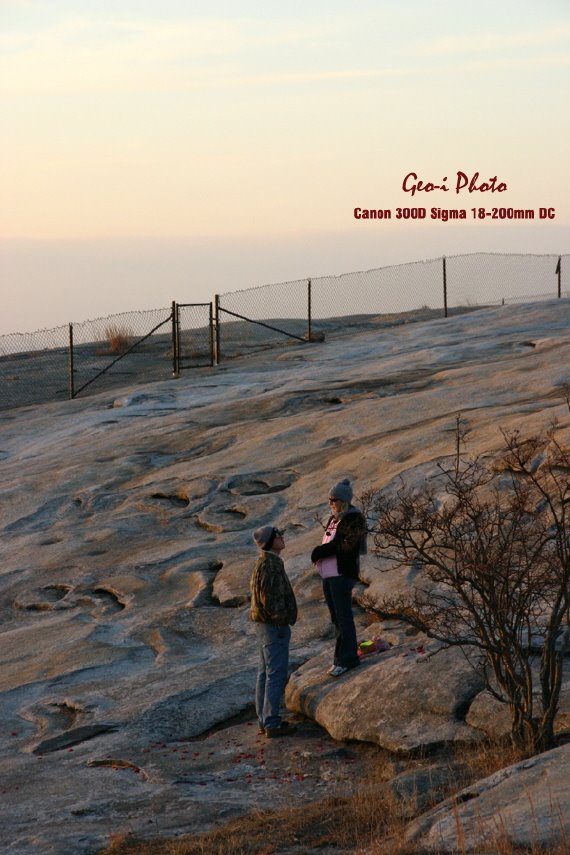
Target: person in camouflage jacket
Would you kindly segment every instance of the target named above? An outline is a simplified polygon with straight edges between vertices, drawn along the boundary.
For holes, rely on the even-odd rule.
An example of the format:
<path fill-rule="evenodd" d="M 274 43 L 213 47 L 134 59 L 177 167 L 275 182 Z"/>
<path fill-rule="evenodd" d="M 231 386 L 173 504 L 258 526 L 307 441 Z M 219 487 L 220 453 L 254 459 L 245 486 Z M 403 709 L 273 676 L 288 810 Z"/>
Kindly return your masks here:
<path fill-rule="evenodd" d="M 255 564 L 250 583 L 251 600 L 250 611 L 251 621 L 282 626 L 294 625 L 297 618 L 297 607 L 294 593 L 290 582 L 285 572 L 284 563 L 280 556 L 270 551 L 263 551 Z"/>
<path fill-rule="evenodd" d="M 256 686 L 256 708 L 260 732 L 270 738 L 292 733 L 297 729 L 281 718 L 280 709 L 282 698 L 288 675 L 289 646 L 291 635 L 291 627 L 297 620 L 297 606 L 295 596 L 280 555 L 285 546 L 282 532 L 272 526 L 264 526 L 254 532 L 253 537 L 262 552 L 255 564 L 250 581 L 251 602 L 250 607 L 250 618 L 254 622 L 259 645 L 259 663 Z"/>

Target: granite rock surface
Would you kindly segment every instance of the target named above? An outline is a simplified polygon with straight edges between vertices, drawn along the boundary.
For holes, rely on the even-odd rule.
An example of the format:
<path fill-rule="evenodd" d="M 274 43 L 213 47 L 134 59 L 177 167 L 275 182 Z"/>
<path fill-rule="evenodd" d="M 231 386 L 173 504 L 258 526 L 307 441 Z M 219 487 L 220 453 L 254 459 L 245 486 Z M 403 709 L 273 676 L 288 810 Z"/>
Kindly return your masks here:
<path fill-rule="evenodd" d="M 247 606 L 249 572 L 255 558 L 251 530 L 270 523 L 286 529 L 286 565 L 299 599 L 300 619 L 293 632 L 288 703 L 310 735 L 318 732 L 334 755 L 334 740 L 359 740 L 365 746 L 407 753 L 448 742 L 471 744 L 495 729 L 496 713 L 485 709 L 479 682 L 452 653 L 424 661 L 429 642 L 394 624 L 376 625 L 374 598 L 414 583 L 403 574 L 382 574 L 369 554 L 355 605 L 360 638 L 376 633 L 388 638 L 393 646 L 334 683 L 326 674 L 335 642 L 309 552 L 320 541 L 329 485 L 350 476 L 357 492 L 389 484 L 400 473 L 422 482 L 438 459 L 449 453 L 455 416 L 460 411 L 472 422 L 471 449 L 492 452 L 500 447 L 500 428 L 543 429 L 555 416 L 567 437 L 570 417 L 559 388 L 570 381 L 570 304 L 555 302 L 483 310 L 456 317 L 379 330 L 369 321 L 359 332 L 318 343 L 297 344 L 187 373 L 179 379 L 73 401 L 0 412 L 0 775 L 2 791 L 0 845 L 20 855 L 96 852 L 111 832 L 176 834 L 200 828 L 222 817 L 207 802 L 241 813 L 251 804 L 250 783 L 258 775 L 279 776 L 291 766 L 294 747 L 273 749 L 271 764 L 260 762 L 255 739 L 231 728 L 251 728 L 257 654 Z M 233 738 L 243 743 L 242 784 L 230 781 L 235 755 L 222 750 Z M 280 788 L 264 781 L 268 801 L 278 803 Z M 299 779 L 294 799 L 309 798 Z M 342 780 L 340 761 L 327 780 Z M 322 781 L 316 765 L 307 773 Z"/>

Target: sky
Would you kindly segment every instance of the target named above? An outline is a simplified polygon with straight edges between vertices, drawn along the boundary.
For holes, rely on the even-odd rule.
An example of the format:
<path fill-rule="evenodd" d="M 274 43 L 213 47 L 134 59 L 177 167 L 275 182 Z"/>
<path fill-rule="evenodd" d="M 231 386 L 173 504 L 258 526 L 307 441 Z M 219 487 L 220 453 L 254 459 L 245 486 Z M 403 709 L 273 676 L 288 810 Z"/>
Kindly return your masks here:
<path fill-rule="evenodd" d="M 570 140 L 570 4 L 565 0 L 340 0 L 237 2 L 178 0 L 0 0 L 0 332 L 29 331 L 127 310 L 211 299 L 214 294 L 265 284 L 467 252 L 570 253 L 570 186 L 567 154 Z M 500 221 L 476 219 L 471 208 L 500 206 L 535 215 Z M 494 177 L 506 190 L 454 190 L 458 171 L 480 186 Z M 467 221 L 431 220 L 431 208 L 467 210 Z M 390 221 L 354 219 L 354 208 L 390 210 Z M 428 214 L 423 222 L 396 218 L 397 208 L 424 207 Z M 416 181 L 450 188 L 405 192 Z M 539 208 L 553 209 L 554 219 L 539 220 Z"/>

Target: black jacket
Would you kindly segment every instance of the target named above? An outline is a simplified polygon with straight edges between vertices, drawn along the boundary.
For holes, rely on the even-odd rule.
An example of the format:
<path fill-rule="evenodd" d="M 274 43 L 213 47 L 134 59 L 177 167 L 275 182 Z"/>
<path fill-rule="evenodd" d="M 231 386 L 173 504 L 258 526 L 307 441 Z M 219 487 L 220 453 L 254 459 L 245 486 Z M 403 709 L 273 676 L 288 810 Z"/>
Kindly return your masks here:
<path fill-rule="evenodd" d="M 335 536 L 330 542 L 316 547 L 311 554 L 311 560 L 314 564 L 317 561 L 334 555 L 337 559 L 338 570 L 340 574 L 358 580 L 360 565 L 359 556 L 366 551 L 365 545 L 367 528 L 365 519 L 361 512 L 351 506 L 344 516 L 339 521 Z M 327 528 L 333 518 L 332 515 L 327 522 Z"/>

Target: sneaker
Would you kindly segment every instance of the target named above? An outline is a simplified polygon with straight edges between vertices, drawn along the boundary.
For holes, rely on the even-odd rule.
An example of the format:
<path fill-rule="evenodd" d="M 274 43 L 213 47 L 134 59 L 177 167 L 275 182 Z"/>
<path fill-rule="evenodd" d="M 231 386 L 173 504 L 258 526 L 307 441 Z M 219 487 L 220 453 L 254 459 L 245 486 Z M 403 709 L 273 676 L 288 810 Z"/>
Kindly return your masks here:
<path fill-rule="evenodd" d="M 258 727 L 258 734 L 261 735 L 265 735 L 265 728 L 260 724 Z"/>
<path fill-rule="evenodd" d="M 333 672 L 338 666 L 337 667 L 334 663 L 328 670 L 327 672 L 328 674 L 332 674 Z"/>
<path fill-rule="evenodd" d="M 293 725 L 286 721 L 283 721 L 279 726 L 270 728 L 265 728 L 265 734 L 267 738 L 273 738 L 290 735 L 296 732 L 297 728 L 295 725 Z"/>
<path fill-rule="evenodd" d="M 334 677 L 339 677 L 340 676 L 349 670 L 348 668 L 343 666 L 338 665 L 329 671 L 330 675 Z"/>

